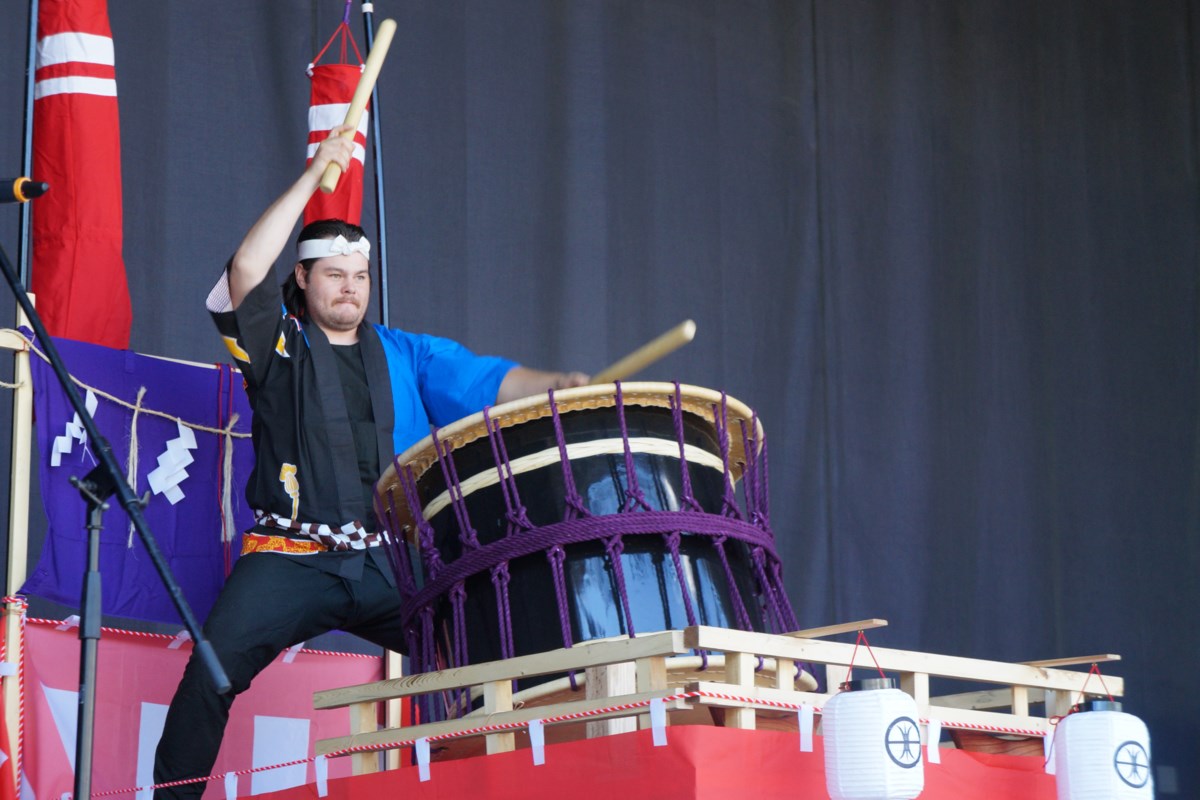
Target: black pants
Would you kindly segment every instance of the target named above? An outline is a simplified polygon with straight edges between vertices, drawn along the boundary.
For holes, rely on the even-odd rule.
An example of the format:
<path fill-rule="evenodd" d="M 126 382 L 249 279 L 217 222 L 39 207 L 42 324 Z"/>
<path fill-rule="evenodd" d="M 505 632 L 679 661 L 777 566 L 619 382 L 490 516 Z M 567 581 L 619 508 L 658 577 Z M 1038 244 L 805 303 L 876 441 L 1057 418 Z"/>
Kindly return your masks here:
<path fill-rule="evenodd" d="M 400 625 L 400 597 L 369 557 L 359 580 L 351 580 L 272 553 L 254 553 L 238 559 L 204 626 L 204 635 L 211 643 L 233 687 L 229 693 L 218 696 L 203 665 L 193 653 L 170 705 L 155 760 L 154 779 L 159 783 L 211 775 L 235 695 L 247 689 L 253 678 L 288 647 L 338 628 L 399 652 L 405 648 Z M 155 791 L 154 799 L 200 798 L 207 785 L 205 781 Z"/>

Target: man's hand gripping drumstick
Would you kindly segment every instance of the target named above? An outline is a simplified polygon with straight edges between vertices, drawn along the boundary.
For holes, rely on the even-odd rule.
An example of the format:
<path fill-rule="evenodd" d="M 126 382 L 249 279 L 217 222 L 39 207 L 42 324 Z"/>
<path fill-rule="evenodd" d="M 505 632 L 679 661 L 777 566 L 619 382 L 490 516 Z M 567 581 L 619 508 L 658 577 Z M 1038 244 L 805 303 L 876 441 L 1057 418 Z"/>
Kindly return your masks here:
<path fill-rule="evenodd" d="M 392 19 L 386 19 L 379 25 L 373 45 L 364 64 L 363 71 L 354 93 L 341 128 L 343 136 L 352 140 L 366 105 L 369 100 L 396 29 L 396 22 Z M 332 162 L 327 168 L 320 183 L 321 190 L 325 193 L 334 192 L 344 166 Z"/>
<path fill-rule="evenodd" d="M 308 201 L 316 190 L 323 174 L 331 167 L 347 170 L 354 151 L 353 126 L 342 125 L 331 130 L 328 138 L 322 142 L 304 171 L 290 187 L 268 207 L 247 233 L 233 258 L 229 275 L 232 305 L 235 309 L 247 294 L 264 279 L 286 246 L 289 238 Z"/>

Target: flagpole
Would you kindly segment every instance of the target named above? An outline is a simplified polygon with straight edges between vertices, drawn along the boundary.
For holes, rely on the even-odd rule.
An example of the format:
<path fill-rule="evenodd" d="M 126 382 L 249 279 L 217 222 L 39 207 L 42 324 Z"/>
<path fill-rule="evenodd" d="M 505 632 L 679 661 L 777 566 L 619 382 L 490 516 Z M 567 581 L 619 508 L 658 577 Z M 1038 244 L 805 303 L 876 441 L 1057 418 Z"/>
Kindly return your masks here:
<path fill-rule="evenodd" d="M 378 89 L 377 84 L 372 89 L 370 118 L 371 132 L 368 138 L 371 148 L 377 218 L 378 281 L 377 281 L 381 318 L 381 324 L 386 327 L 390 326 L 388 275 L 387 220 L 385 204 Z M 367 53 L 373 48 L 374 38 L 373 2 L 363 1 L 362 8 Z"/>
<path fill-rule="evenodd" d="M 9 538 L 6 556 L 6 597 L 15 597 L 26 579 L 28 551 L 29 463 L 31 447 L 32 392 L 29 382 L 28 350 L 14 352 L 13 380 L 19 387 L 13 394 L 9 460 L 13 471 L 10 481 L 9 515 Z M 35 82 L 37 27 L 40 0 L 28 0 L 28 21 L 25 99 L 22 138 L 22 175 L 30 175 L 32 158 L 33 91 Z M 2 682 L 3 716 L 0 722 L 8 732 L 9 751 L 18 793 L 23 755 L 20 734 L 21 698 L 23 677 L 19 672 Z M 24 286 L 29 286 L 29 262 L 31 217 L 28 203 L 23 203 L 19 213 L 17 256 L 18 282 Z M 20 661 L 20 617 L 12 613 L 14 607 L 24 608 L 18 605 L 5 608 L 7 618 L 4 633 L 6 658 Z M 18 305 L 15 310 L 16 326 L 27 324 Z"/>
<path fill-rule="evenodd" d="M 39 9 L 39 0 L 29 0 L 29 15 L 28 22 L 24 122 L 22 138 L 22 161 L 21 174 L 28 176 L 32 168 L 32 141 L 34 90 L 36 66 L 37 34 L 37 24 Z M 31 213 L 30 204 L 24 202 L 20 210 L 17 256 L 18 277 L 24 286 L 29 287 L 29 264 Z"/>

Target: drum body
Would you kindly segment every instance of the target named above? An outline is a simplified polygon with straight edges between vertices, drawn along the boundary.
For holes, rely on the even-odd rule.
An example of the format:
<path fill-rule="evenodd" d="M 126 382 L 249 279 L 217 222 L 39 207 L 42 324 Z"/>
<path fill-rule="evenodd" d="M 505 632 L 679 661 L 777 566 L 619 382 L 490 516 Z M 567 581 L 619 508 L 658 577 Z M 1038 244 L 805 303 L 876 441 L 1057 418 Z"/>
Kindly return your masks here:
<path fill-rule="evenodd" d="M 572 642 L 685 627 L 689 624 L 682 586 L 690 588 L 696 624 L 737 628 L 737 618 L 722 562 L 709 538 L 680 530 L 679 554 L 682 582 L 662 535 L 625 538 L 620 558 L 631 619 L 626 620 L 613 558 L 602 539 L 565 545 L 564 571 Z M 631 501 L 627 463 L 621 443 L 622 431 L 614 408 L 572 411 L 560 416 L 566 446 L 612 442 L 611 447 L 569 459 L 575 485 L 588 513 L 596 517 L 649 510 L 679 512 L 683 492 L 682 469 L 687 468 L 694 496 L 705 513 L 720 514 L 723 497 L 719 447 L 710 426 L 695 418 L 685 420 L 685 442 L 711 455 L 706 464 L 681 463 L 679 457 L 656 452 L 632 452 L 633 467 L 644 504 Z M 541 552 L 516 559 L 509 563 L 514 656 L 564 647 L 551 562 Z M 501 613 L 489 574 L 477 574 L 466 580 L 467 643 L 471 663 L 503 658 L 496 622 Z M 561 521 L 568 515 L 566 481 L 558 459 L 514 476 L 528 521 L 539 529 Z M 501 482 L 473 490 L 463 501 L 481 545 L 504 538 L 509 528 Z M 510 461 L 557 453 L 556 429 L 548 417 L 502 431 Z M 671 411 L 637 406 L 624 409 L 630 439 L 655 440 L 675 446 Z M 464 547 L 454 509 L 446 504 L 428 518 L 441 559 L 448 563 L 463 557 Z M 459 478 L 497 471 L 489 440 L 478 440 L 452 452 Z M 735 543 L 725 545 L 733 576 L 742 597 L 754 596 L 756 589 L 746 545 Z M 442 471 L 431 469 L 417 485 L 423 508 L 448 491 Z M 762 629 L 761 612 L 754 604 L 746 609 L 752 628 Z M 443 601 L 434 616 L 443 630 L 452 609 Z"/>
<path fill-rule="evenodd" d="M 730 419 L 728 399 L 704 389 L 698 399 L 672 383 L 569 389 L 510 410 L 511 403 L 440 431 L 402 456 L 379 484 L 382 518 L 392 537 L 393 564 L 403 596 L 413 668 L 424 671 L 551 650 L 588 640 L 699 625 L 759 630 L 795 629 L 765 516 L 765 482 L 738 495 L 736 480 L 754 471 L 762 433 L 747 409 Z"/>

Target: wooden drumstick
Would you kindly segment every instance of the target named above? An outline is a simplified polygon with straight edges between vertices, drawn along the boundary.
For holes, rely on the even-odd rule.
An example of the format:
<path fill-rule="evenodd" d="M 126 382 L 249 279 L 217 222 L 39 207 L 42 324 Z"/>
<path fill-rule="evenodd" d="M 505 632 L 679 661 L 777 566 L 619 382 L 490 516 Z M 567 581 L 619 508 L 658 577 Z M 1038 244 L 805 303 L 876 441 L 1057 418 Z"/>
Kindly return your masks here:
<path fill-rule="evenodd" d="M 696 331 L 696 324 L 691 320 L 686 320 L 593 376 L 591 384 L 610 383 L 636 373 L 652 363 L 664 357 L 693 339 Z"/>
<path fill-rule="evenodd" d="M 357 128 L 363 112 L 370 97 L 397 26 L 393 19 L 385 19 L 378 27 L 375 39 L 364 65 L 363 72 L 357 85 L 343 123 Z M 330 163 L 323 174 L 320 186 L 321 192 L 330 193 L 335 190 L 341 174 L 341 167 L 335 163 Z M 341 134 L 346 138 L 353 138 L 356 130 L 351 130 Z"/>

